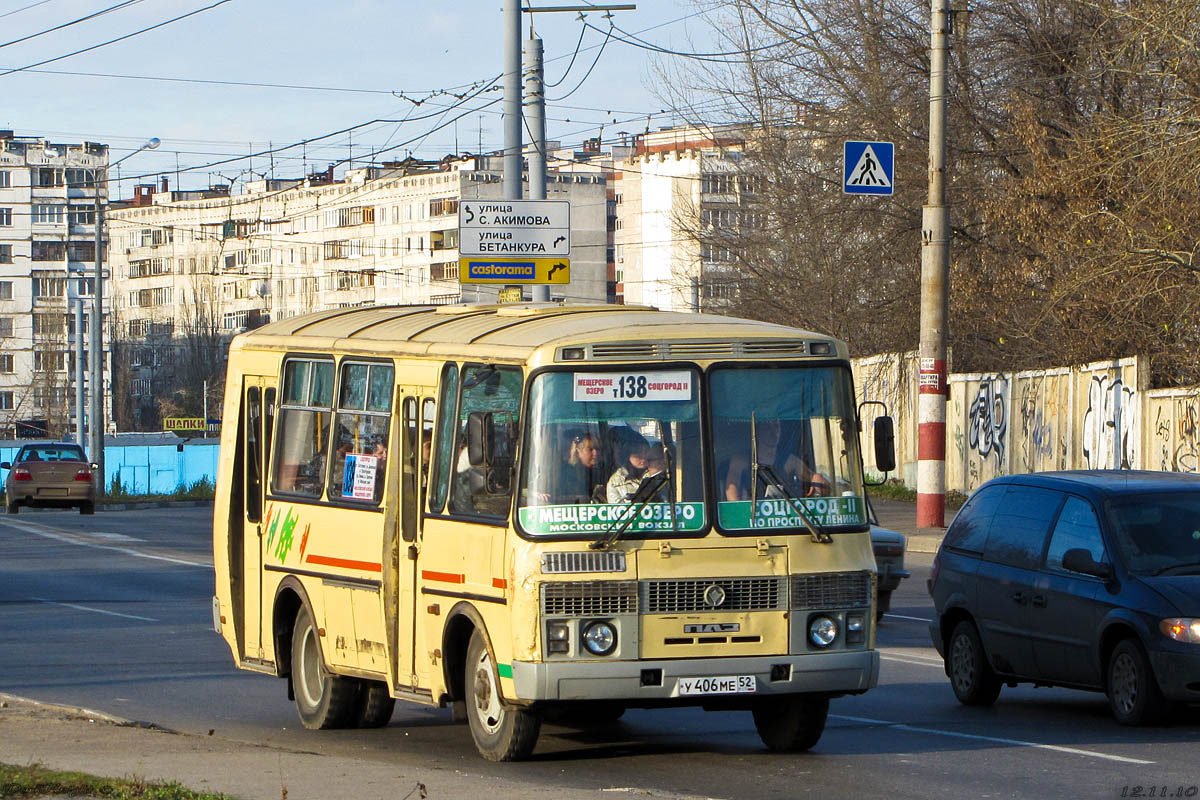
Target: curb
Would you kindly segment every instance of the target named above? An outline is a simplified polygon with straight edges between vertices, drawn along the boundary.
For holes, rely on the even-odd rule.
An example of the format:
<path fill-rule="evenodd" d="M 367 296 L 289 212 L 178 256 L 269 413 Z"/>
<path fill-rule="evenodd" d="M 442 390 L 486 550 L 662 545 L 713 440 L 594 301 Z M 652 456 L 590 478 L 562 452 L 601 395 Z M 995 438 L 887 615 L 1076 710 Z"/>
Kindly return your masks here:
<path fill-rule="evenodd" d="M 152 727 L 149 724 L 123 718 L 86 708 L 39 701 L 17 695 L 0 692 L 0 702 L 27 705 L 73 716 L 86 718 L 92 721 L 99 721 L 124 727 Z"/>
<path fill-rule="evenodd" d="M 97 503 L 97 511 L 122 511 L 160 508 L 183 507 L 199 507 L 212 506 L 215 501 L 209 500 L 159 500 L 155 501 L 137 501 L 118 503 Z"/>

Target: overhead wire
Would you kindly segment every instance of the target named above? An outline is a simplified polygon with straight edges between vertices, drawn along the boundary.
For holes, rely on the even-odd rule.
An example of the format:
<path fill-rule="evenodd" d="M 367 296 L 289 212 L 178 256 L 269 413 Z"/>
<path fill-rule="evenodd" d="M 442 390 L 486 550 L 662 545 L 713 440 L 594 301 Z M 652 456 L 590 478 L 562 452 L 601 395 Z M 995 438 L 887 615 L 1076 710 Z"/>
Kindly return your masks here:
<path fill-rule="evenodd" d="M 144 0 L 125 0 L 125 1 L 93 13 L 32 34 L 27 35 L 7 42 L 0 43 L 0 48 L 24 42 L 72 26 L 139 3 Z"/>
<path fill-rule="evenodd" d="M 68 53 L 20 67 L 0 72 L 0 78 L 11 74 L 58 61 L 129 39 L 210 10 L 231 1 L 232 0 L 219 0 L 209 5 L 121 36 L 104 42 L 93 45 Z"/>

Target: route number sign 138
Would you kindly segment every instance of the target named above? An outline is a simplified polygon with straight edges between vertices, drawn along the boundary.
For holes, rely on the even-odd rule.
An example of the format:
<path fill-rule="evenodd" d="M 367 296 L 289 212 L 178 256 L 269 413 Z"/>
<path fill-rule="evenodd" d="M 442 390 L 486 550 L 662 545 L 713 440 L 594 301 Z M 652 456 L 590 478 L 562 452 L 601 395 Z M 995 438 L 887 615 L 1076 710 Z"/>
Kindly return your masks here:
<path fill-rule="evenodd" d="M 601 401 L 606 402 L 619 401 L 691 401 L 693 394 L 693 373 L 682 370 L 653 371 L 585 373 L 574 373 L 574 383 L 573 400 L 578 401 Z"/>

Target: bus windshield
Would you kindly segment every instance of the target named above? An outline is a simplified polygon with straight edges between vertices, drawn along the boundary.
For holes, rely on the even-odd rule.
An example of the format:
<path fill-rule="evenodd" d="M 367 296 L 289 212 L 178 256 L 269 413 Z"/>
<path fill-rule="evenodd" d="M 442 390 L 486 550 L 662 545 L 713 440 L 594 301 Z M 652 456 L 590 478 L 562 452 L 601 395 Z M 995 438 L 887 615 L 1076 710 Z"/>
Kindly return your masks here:
<path fill-rule="evenodd" d="M 698 378 L 696 369 L 673 368 L 657 370 L 571 371 L 546 372 L 535 377 L 530 388 L 527 449 L 520 486 L 517 516 L 522 530 L 530 536 L 595 537 L 617 533 L 632 538 L 656 532 L 698 532 L 706 528 L 703 495 Z"/>
<path fill-rule="evenodd" d="M 719 367 L 710 373 L 710 387 L 718 526 L 728 532 L 777 528 L 808 528 L 799 510 L 823 531 L 847 526 L 862 531 L 866 522 L 851 377 L 846 367 Z"/>

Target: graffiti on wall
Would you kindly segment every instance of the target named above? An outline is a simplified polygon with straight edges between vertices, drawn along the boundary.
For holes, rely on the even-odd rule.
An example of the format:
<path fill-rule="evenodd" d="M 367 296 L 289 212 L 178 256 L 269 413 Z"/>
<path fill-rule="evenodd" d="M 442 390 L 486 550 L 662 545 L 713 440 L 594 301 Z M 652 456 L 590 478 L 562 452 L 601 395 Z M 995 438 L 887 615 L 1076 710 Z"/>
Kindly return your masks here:
<path fill-rule="evenodd" d="M 1172 399 L 1173 414 L 1170 419 L 1163 419 L 1163 403 L 1158 404 L 1154 426 L 1154 434 L 1160 453 L 1159 470 L 1192 473 L 1200 472 L 1200 398 L 1193 396 Z"/>
<path fill-rule="evenodd" d="M 1065 436 L 1060 432 L 1056 435 L 1055 426 L 1065 427 L 1061 415 L 1056 380 L 1043 375 L 1020 380 L 1019 418 L 1020 424 L 1020 458 L 1019 471 L 1033 472 L 1045 469 L 1066 469 L 1068 449 Z"/>
<path fill-rule="evenodd" d="M 970 405 L 968 415 L 968 440 L 970 448 L 978 454 L 980 458 L 987 459 L 989 455 L 995 454 L 998 467 L 1004 463 L 1004 451 L 1007 441 L 1006 404 L 1009 382 L 1002 374 L 981 379 Z"/>
<path fill-rule="evenodd" d="M 1086 467 L 1090 469 L 1131 469 L 1135 463 L 1138 446 L 1137 405 L 1134 390 L 1124 385 L 1121 379 L 1103 374 L 1093 376 L 1089 386 L 1088 408 L 1084 416 L 1082 435 L 1082 450 Z"/>

